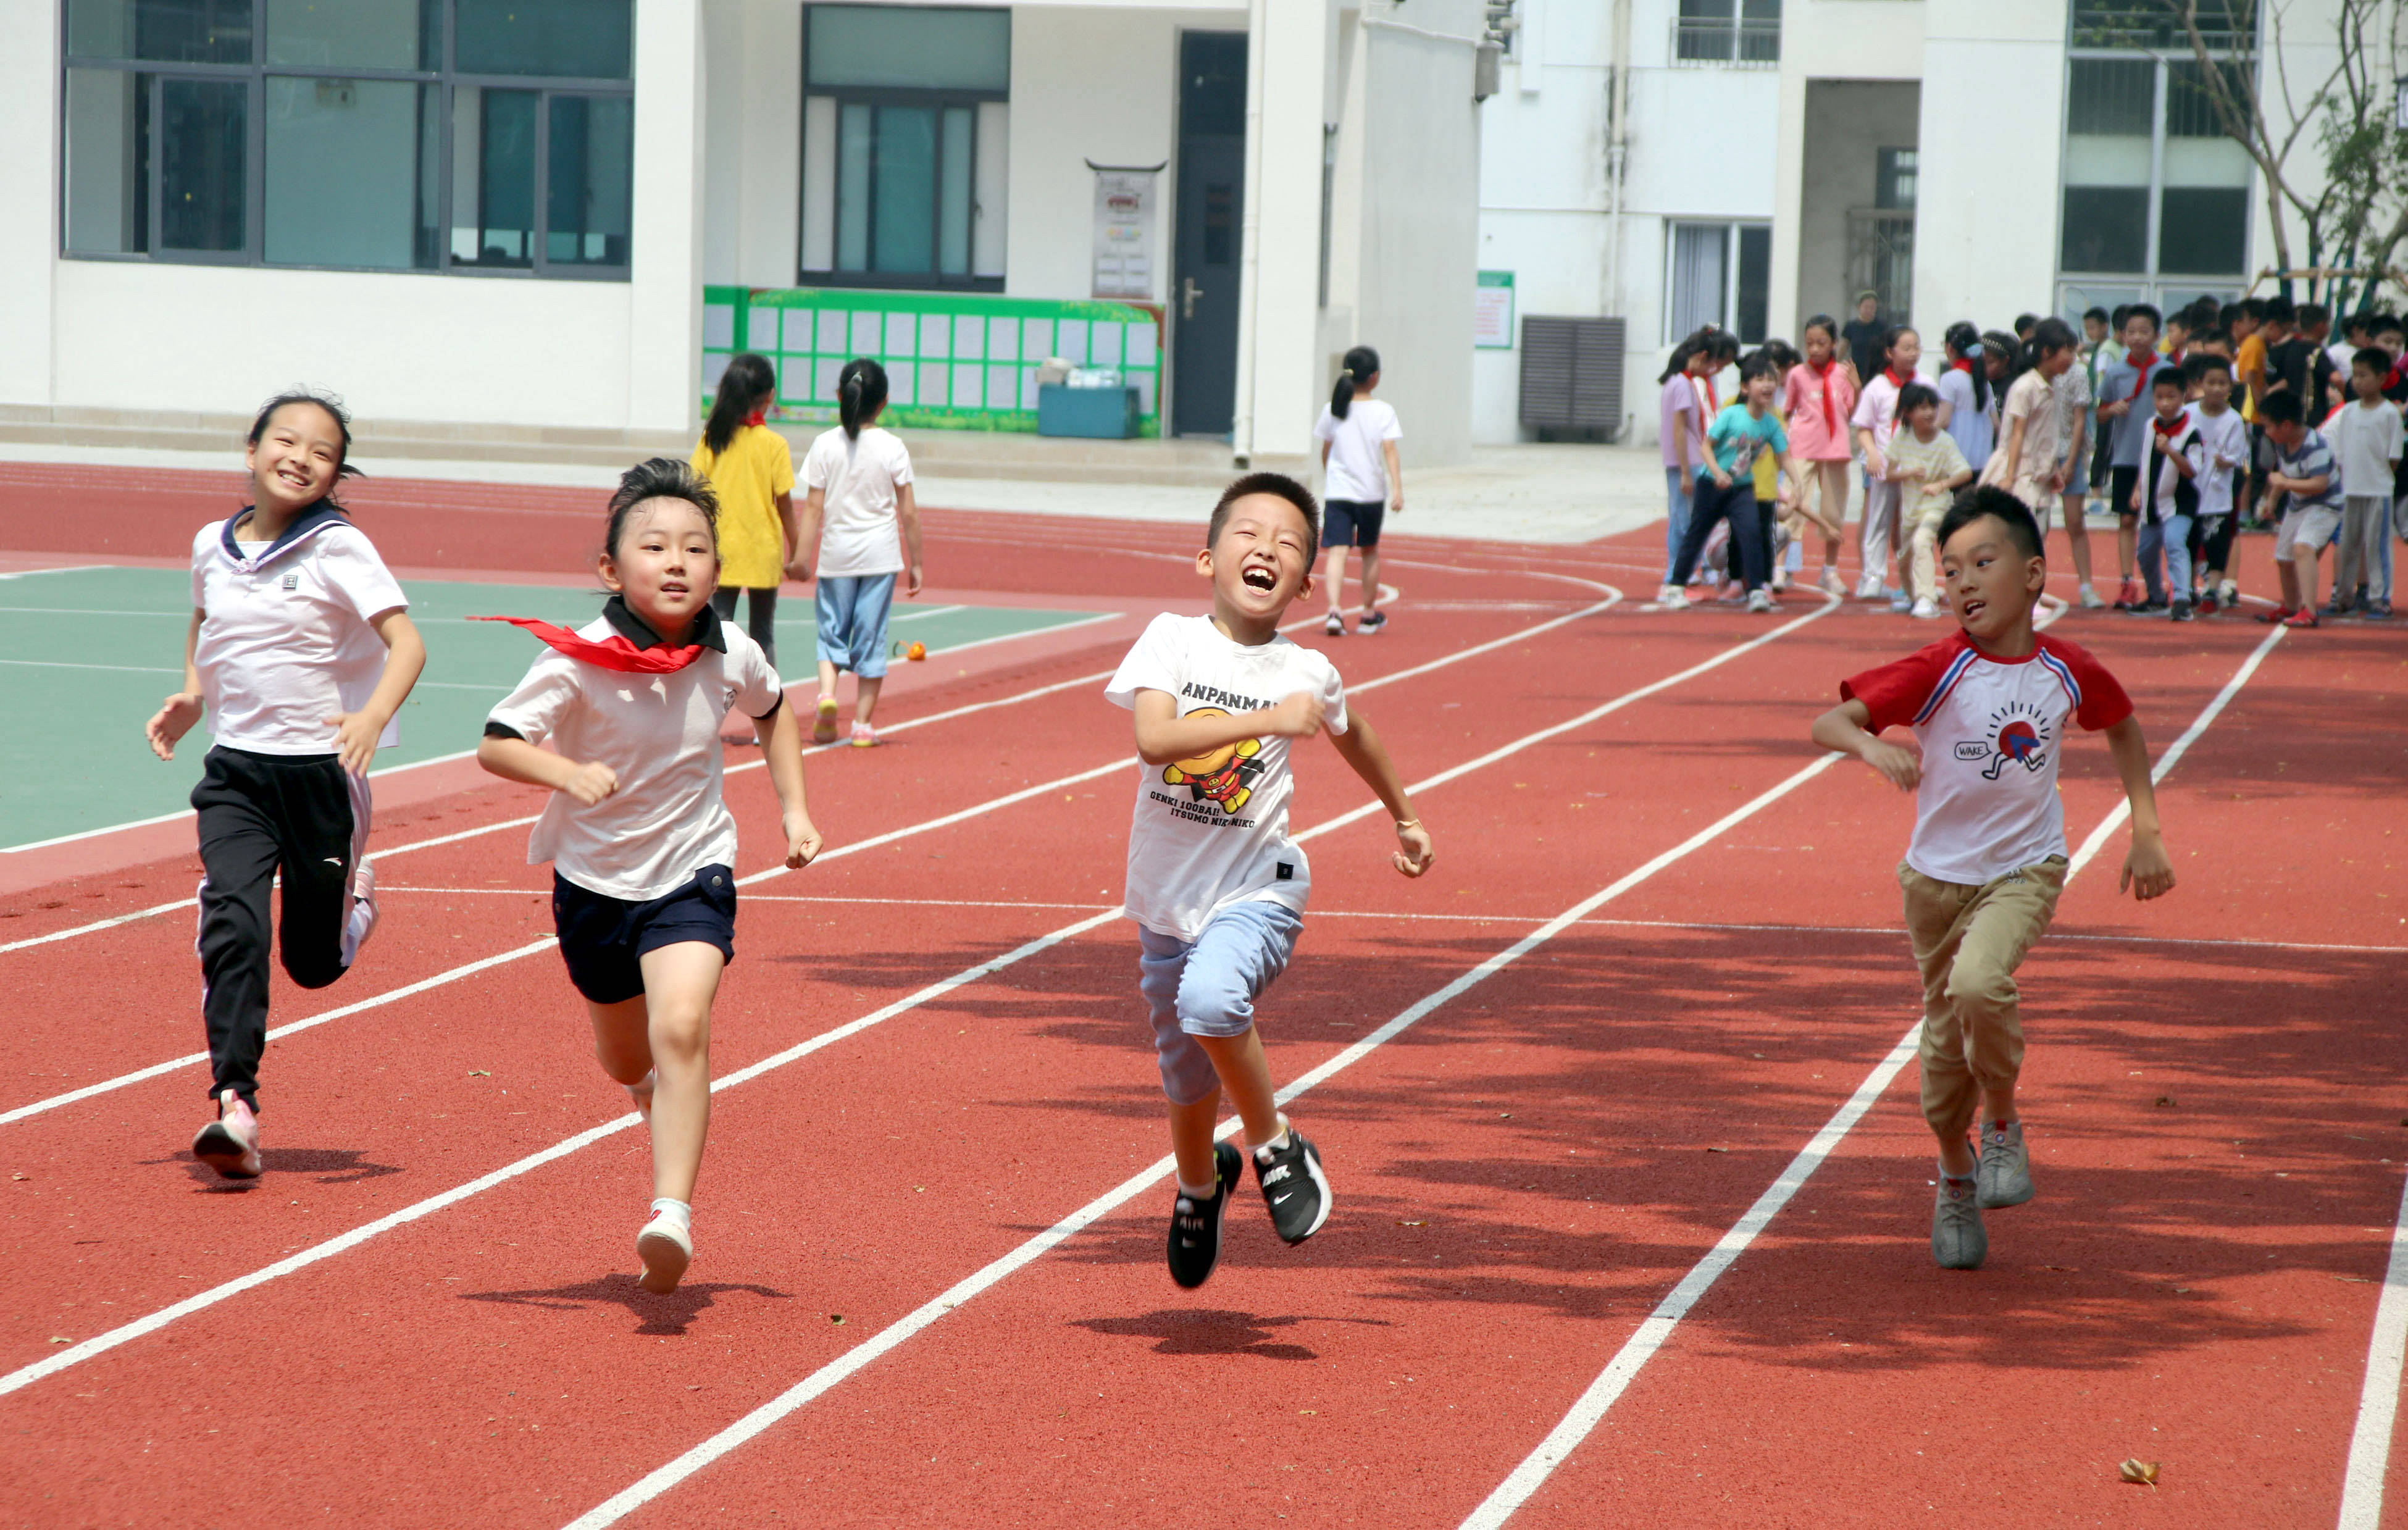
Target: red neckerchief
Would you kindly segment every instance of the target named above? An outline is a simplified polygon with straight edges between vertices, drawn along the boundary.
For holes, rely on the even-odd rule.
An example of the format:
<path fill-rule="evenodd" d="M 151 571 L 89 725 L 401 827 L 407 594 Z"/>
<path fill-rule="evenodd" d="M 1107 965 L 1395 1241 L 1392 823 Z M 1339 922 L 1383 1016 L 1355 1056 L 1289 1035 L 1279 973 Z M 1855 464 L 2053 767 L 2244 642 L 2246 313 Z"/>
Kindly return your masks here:
<path fill-rule="evenodd" d="M 2131 393 L 2126 402 L 2134 402 L 2149 384 L 2152 365 L 2157 359 L 2157 353 L 2152 350 L 2128 349 L 2127 364 L 2137 369 L 2138 375 Z"/>
<path fill-rule="evenodd" d="M 2165 355 L 2165 363 L 2170 365 L 2181 365 L 2186 353 L 2186 348 L 2179 348 L 2168 351 Z"/>
<path fill-rule="evenodd" d="M 1970 374 L 1972 370 L 1972 361 L 1971 357 L 1959 357 L 1950 363 L 1951 369 Z"/>
<path fill-rule="evenodd" d="M 1833 398 L 1831 379 L 1836 370 L 1836 358 L 1827 360 L 1818 369 L 1808 363 L 1810 368 L 1820 381 L 1823 413 L 1827 429 L 1836 435 L 1842 427 Z"/>
<path fill-rule="evenodd" d="M 2161 417 L 2152 416 L 2152 423 L 2157 434 L 2171 438 L 2179 434 L 2184 422 L 2184 417 L 2179 415 L 2170 422 Z"/>
<path fill-rule="evenodd" d="M 1913 379 L 1911 374 L 1902 377 L 1894 367 L 1885 366 L 1884 374 L 1893 384 L 1894 388 L 1901 390 Z"/>
<path fill-rule="evenodd" d="M 703 644 L 639 649 L 626 636 L 617 634 L 598 642 L 538 619 L 500 616 L 470 617 L 471 621 L 504 622 L 524 628 L 559 652 L 600 667 L 623 673 L 653 674 L 674 673 L 695 663 L 707 650 Z"/>
<path fill-rule="evenodd" d="M 746 426 L 759 426 L 765 424 L 767 412 L 766 408 L 757 409 L 749 414 L 744 422 Z"/>
<path fill-rule="evenodd" d="M 1716 390 L 1713 383 L 1712 374 L 1692 374 L 1696 379 L 1698 386 L 1704 392 L 1707 402 L 1706 413 L 1710 416 L 1718 413 L 1719 406 Z"/>

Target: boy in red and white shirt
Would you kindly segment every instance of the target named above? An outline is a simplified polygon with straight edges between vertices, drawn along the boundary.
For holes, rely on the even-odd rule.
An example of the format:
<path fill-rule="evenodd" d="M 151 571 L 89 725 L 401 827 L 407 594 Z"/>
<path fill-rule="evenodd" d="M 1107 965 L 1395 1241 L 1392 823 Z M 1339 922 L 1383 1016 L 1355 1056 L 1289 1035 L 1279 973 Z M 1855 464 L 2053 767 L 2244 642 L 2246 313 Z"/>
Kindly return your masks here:
<path fill-rule="evenodd" d="M 1907 926 L 1926 988 L 1920 1054 L 1923 1113 L 1941 1143 L 1941 1180 L 1931 1239 L 1942 1268 L 1978 1268 L 1987 1250 L 1980 1210 L 2019 1205 L 2034 1195 L 2014 1093 L 2024 1053 L 2014 970 L 2049 925 L 2069 868 L 2062 809 L 2057 789 L 2058 752 L 2070 725 L 2104 732 L 2130 805 L 2131 841 L 2119 884 L 2145 901 L 2171 890 L 2174 879 L 2158 823 L 2147 749 L 2129 700 L 2113 676 L 2078 646 L 2037 633 L 2031 617 L 2047 576 L 2039 528 L 2028 508 L 2006 491 L 1985 486 L 1950 510 L 1940 524 L 1941 576 L 1961 630 L 1911 655 L 1842 681 L 1842 703 L 1813 723 L 1815 743 L 1857 757 L 1917 797 L 1917 822 L 1900 873 Z M 1889 725 L 1912 727 L 1921 753 L 1876 736 Z M 1966 1136 L 1984 1102 L 1989 1110 L 1977 1158 Z"/>

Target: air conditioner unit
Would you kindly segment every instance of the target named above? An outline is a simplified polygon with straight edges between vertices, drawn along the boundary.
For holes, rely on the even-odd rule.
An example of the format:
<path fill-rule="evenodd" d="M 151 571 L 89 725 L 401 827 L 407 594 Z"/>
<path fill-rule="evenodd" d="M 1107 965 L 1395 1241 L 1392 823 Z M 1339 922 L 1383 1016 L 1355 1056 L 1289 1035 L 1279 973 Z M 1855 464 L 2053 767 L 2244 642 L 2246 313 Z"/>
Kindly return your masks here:
<path fill-rule="evenodd" d="M 1622 397 L 1627 323 L 1625 319 L 1528 316 L 1522 319 L 1519 422 L 1537 430 L 1542 439 L 1576 438 L 1614 440 L 1625 424 Z"/>

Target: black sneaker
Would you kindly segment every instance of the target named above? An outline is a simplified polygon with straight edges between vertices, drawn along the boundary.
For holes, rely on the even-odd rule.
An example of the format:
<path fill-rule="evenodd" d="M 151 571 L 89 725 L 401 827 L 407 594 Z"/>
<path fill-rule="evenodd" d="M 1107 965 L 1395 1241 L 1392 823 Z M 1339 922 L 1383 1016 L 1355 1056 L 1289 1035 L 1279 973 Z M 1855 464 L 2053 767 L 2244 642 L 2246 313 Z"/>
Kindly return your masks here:
<path fill-rule="evenodd" d="M 2187 599 L 2172 602 L 2171 612 L 2171 620 L 2177 622 L 2186 622 L 2195 620 L 2194 605 Z"/>
<path fill-rule="evenodd" d="M 1290 1126 L 1285 1149 L 1262 1148 L 1254 1151 L 1254 1168 L 1279 1237 L 1291 1245 L 1304 1241 L 1323 1227 L 1330 1209 L 1331 1197 L 1316 1148 Z"/>
<path fill-rule="evenodd" d="M 2165 615 L 2170 609 L 2168 602 L 2161 599 L 2149 599 L 2130 608 L 2131 613 L 2142 615 Z"/>
<path fill-rule="evenodd" d="M 1357 632 L 1369 635 L 1377 633 L 1384 627 L 1388 620 L 1383 610 L 1375 609 L 1363 615 L 1357 619 Z"/>
<path fill-rule="evenodd" d="M 1236 1148 L 1225 1142 L 1215 1144 L 1216 1194 L 1210 1203 L 1200 1203 L 1182 1194 L 1176 1200 L 1168 1240 L 1168 1262 L 1175 1283 L 1187 1290 L 1200 1287 L 1213 1272 L 1220 1250 L 1222 1226 L 1231 1193 L 1243 1179 L 1242 1157 Z"/>

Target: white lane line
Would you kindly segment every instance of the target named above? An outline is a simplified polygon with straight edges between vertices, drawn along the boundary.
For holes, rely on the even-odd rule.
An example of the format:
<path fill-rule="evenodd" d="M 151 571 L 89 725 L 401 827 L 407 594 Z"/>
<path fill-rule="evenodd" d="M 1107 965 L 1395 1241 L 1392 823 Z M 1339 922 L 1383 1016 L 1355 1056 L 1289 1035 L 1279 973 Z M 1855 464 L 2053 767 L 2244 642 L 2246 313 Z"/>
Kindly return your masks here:
<path fill-rule="evenodd" d="M 21 570 L 0 573 L 0 580 L 12 580 L 38 576 L 73 572 L 96 571 L 112 571 L 119 565 L 63 565 L 52 567 Z"/>
<path fill-rule="evenodd" d="M 631 1111 L 566 1138 L 512 1163 L 268 1265 L 96 1336 L 0 1378 L 0 1395 L 7 1394 L 264 1284 L 335 1256 L 383 1234 L 433 1214 L 637 1124 L 641 1118 Z M 831 1044 L 946 994 L 1118 917 L 1116 911 L 1077 922 L 925 987 L 886 1006 L 713 1081 L 713 1094 L 739 1085 Z M 510 959 L 511 954 L 488 959 L 488 964 Z M 530 950 L 552 945 L 548 938 Z"/>
<path fill-rule="evenodd" d="M 1156 1183 L 1172 1171 L 1176 1158 L 1168 1155 L 949 1288 L 867 1340 L 822 1366 L 790 1388 L 572 1522 L 566 1530 L 596 1530 L 615 1523 L 767 1430 Z M 1827 755 L 1579 903 L 1431 993 L 1276 1093 L 1283 1106 L 1355 1064 L 1434 1011 L 1578 922 L 1583 917 L 1687 855 L 1828 769 L 1841 757 Z M 1216 1136 L 1230 1137 L 1240 1124 L 1234 1119 L 1223 1123 Z"/>
<path fill-rule="evenodd" d="M 1893 1080 L 1920 1042 L 1919 1018 L 1766 1191 L 1692 1268 L 1623 1345 L 1550 1433 L 1462 1523 L 1462 1530 L 1497 1530 L 1530 1497 L 1588 1436 L 1646 1364 L 1658 1353 L 1685 1316 L 1823 1164 Z M 2260 644 L 2153 767 L 2152 781 L 2160 781 L 2250 679 L 2285 630 L 2277 628 Z M 2096 856 L 2109 831 L 2128 814 L 2128 803 L 2119 802 L 2087 838 L 2067 869 L 2067 884 Z M 1822 765 L 1836 763 L 1842 756 L 1827 755 Z"/>
<path fill-rule="evenodd" d="M 961 822 L 1064 788 L 1125 770 L 1138 763 L 1135 756 L 1126 756 L 1090 769 L 1016 791 L 964 809 L 824 851 L 814 864 L 823 864 Z M 403 996 L 474 975 L 502 962 L 547 950 L 554 943 L 549 937 L 504 955 L 466 964 L 387 994 L 379 996 L 268 1031 L 270 1040 Z M 137 1083 L 180 1067 L 208 1061 L 206 1051 L 157 1064 L 106 1080 L 0 1112 L 0 1126 L 84 1099 Z M 1512 635 L 1462 649 L 1443 658 L 1372 679 L 1352 688 L 1357 693 L 1375 689 L 1451 665 L 1602 610 L 1621 598 L 1617 591 L 1607 600 Z M 0 951 L 39 944 L 179 908 L 194 906 L 194 900 L 185 900 L 50 936 L 33 937 L 4 948 Z M 488 833 L 505 824 L 473 829 L 382 852 L 386 855 Z M 750 887 L 786 874 L 787 868 L 781 863 L 737 879 L 738 888 Z M 1363 808 L 1306 832 L 1307 836 L 1362 817 Z M 1483 760 L 1501 758 L 1546 735 L 1534 735 Z M 1419 790 L 1461 774 L 1463 766 L 1416 784 L 1411 789 Z M 753 762 L 738 769 L 757 767 L 761 762 Z M 1061 690 L 1060 684 L 1041 690 Z M 1084 683 L 1083 679 L 1063 684 Z M 1697 668 L 1712 668 L 1712 662 Z M 517 822 L 533 822 L 532 817 Z"/>
<path fill-rule="evenodd" d="M 2403 1360 L 2408 1358 L 2408 1188 L 2403 1188 L 2401 1206 L 2392 1233 L 2388 1264 L 2370 1338 L 2367 1366 L 2347 1458 L 2338 1524 L 2340 1530 L 2380 1530 L 2389 1453 L 2402 1383 Z"/>

